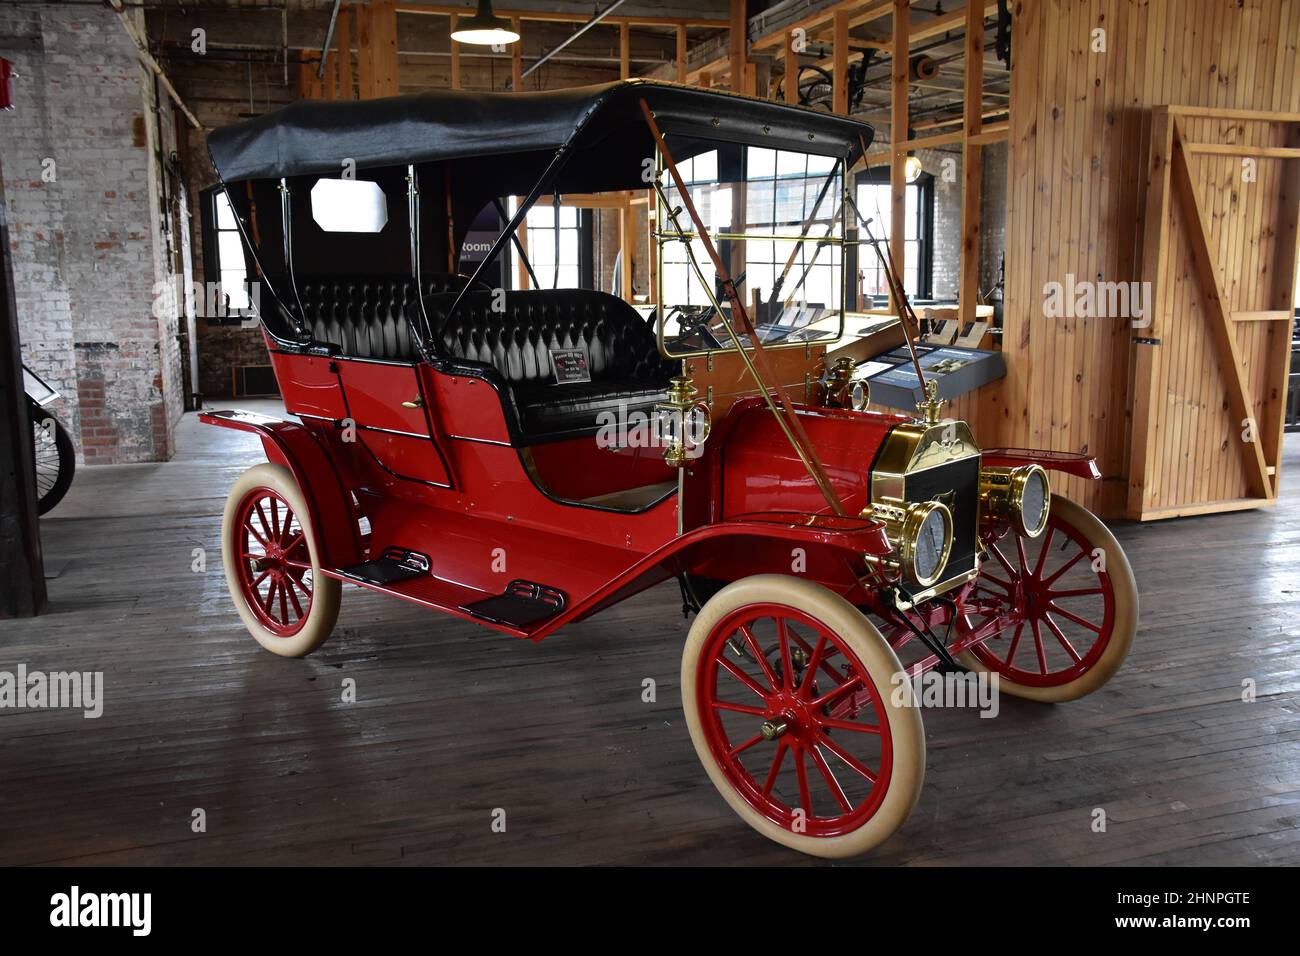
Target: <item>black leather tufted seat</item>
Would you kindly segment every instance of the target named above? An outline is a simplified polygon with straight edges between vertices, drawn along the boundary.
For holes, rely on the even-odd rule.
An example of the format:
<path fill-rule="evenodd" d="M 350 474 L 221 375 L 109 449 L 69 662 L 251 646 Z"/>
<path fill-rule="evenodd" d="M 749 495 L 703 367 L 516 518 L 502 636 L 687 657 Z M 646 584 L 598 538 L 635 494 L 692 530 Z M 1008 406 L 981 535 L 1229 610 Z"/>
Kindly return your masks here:
<path fill-rule="evenodd" d="M 297 283 L 306 321 L 316 340 L 336 344 L 345 355 L 373 358 L 413 360 L 417 357 L 405 311 L 416 302 L 415 280 L 409 277 L 370 276 L 338 278 L 299 278 Z M 423 276 L 423 293 L 427 295 L 458 290 L 466 284 L 466 278 L 458 275 Z"/>
<path fill-rule="evenodd" d="M 601 412 L 646 413 L 666 397 L 667 383 L 678 367 L 660 356 L 653 332 L 642 317 L 624 301 L 607 293 L 584 290 L 540 290 L 505 293 L 503 311 L 493 310 L 494 293 L 474 291 L 466 295 L 455 316 L 448 317 L 454 294 L 434 295 L 425 299 L 425 308 L 436 334 L 434 346 L 448 357 L 494 370 L 507 387 L 521 436 L 527 441 L 595 432 Z M 591 382 L 555 384 L 550 349 L 585 348 Z"/>

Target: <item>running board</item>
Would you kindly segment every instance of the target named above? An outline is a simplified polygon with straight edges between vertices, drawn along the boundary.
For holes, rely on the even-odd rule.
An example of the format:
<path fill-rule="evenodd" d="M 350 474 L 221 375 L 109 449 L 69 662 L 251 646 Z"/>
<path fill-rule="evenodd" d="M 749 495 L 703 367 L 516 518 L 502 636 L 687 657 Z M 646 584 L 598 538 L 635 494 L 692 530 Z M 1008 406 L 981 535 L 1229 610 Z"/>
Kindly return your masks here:
<path fill-rule="evenodd" d="M 375 571 L 368 566 L 375 564 L 385 565 L 378 573 L 388 572 L 390 563 L 381 560 L 338 569 L 321 569 L 324 576 L 347 582 L 487 627 L 514 637 L 533 639 L 533 631 L 546 626 L 546 621 L 560 613 L 567 602 L 562 593 L 549 588 L 543 588 L 544 592 L 558 596 L 559 603 L 539 602 L 547 608 L 544 614 L 536 604 L 537 614 L 517 615 L 521 623 L 511 620 L 498 609 L 493 614 L 494 602 L 511 595 L 495 595 L 483 590 L 436 577 L 426 571 L 414 575 L 404 572 L 400 579 L 386 583 L 375 580 Z M 530 618 L 527 623 L 522 622 L 524 616 Z"/>

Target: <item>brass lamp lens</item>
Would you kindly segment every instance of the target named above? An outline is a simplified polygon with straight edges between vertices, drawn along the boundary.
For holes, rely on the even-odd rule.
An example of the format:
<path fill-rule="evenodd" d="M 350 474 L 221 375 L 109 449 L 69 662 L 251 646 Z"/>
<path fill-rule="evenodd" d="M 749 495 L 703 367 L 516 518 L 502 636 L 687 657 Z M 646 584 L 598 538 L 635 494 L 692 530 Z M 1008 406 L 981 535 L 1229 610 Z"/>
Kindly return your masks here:
<path fill-rule="evenodd" d="M 980 473 L 981 524 L 987 530 L 1000 534 L 1011 528 L 1021 537 L 1037 538 L 1045 529 L 1050 511 L 1051 497 L 1050 483 L 1046 472 L 1039 464 L 1028 464 L 1012 468 L 996 467 L 982 469 Z"/>
<path fill-rule="evenodd" d="M 1035 464 L 1027 467 L 1019 482 L 1020 517 L 1023 533 L 1030 537 L 1038 537 L 1045 528 L 1050 508 L 1050 491 L 1047 476 L 1044 470 Z"/>
<path fill-rule="evenodd" d="M 916 577 L 920 580 L 936 580 L 942 569 L 942 562 L 947 536 L 947 530 L 941 512 L 933 511 L 926 516 L 919 530 L 916 548 L 915 567 Z"/>
<path fill-rule="evenodd" d="M 941 578 L 951 552 L 953 530 L 951 514 L 945 505 L 935 500 L 909 505 L 901 533 L 900 549 L 904 567 L 911 579 L 923 588 L 935 583 Z"/>

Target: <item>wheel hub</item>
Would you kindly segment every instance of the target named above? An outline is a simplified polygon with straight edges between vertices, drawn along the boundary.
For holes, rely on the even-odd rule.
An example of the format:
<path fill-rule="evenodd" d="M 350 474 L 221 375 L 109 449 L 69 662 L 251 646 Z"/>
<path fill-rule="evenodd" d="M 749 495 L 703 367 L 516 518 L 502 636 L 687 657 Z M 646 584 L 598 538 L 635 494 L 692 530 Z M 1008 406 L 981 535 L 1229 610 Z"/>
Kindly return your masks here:
<path fill-rule="evenodd" d="M 262 556 L 251 559 L 254 571 L 259 572 L 269 571 L 279 572 L 284 570 L 285 563 L 283 550 L 277 543 L 267 546 L 266 551 Z"/>
<path fill-rule="evenodd" d="M 792 744 L 805 745 L 810 741 L 810 729 L 815 729 L 819 724 L 810 714 L 807 704 L 796 696 L 782 692 L 769 699 L 768 710 L 774 714 L 761 724 L 759 730 L 764 740 L 774 741 L 787 736 Z"/>

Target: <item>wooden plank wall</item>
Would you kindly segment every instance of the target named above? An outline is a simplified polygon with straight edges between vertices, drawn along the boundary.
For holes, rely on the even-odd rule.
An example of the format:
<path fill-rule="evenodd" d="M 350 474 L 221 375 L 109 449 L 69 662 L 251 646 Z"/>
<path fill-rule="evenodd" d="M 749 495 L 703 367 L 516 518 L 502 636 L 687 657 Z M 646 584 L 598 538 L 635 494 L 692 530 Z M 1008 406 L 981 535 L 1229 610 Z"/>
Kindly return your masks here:
<path fill-rule="evenodd" d="M 1119 319 L 1048 319 L 1043 316 L 1044 285 L 1072 274 L 1079 280 L 1132 281 L 1140 279 L 1147 162 L 1154 105 L 1171 104 L 1292 112 L 1300 110 L 1297 47 L 1300 43 L 1300 0 L 1027 0 L 1016 5 L 1013 32 L 1012 124 L 1010 140 L 1004 347 L 1009 371 L 1004 382 L 958 404 L 953 412 L 972 420 L 981 442 L 1085 452 L 1098 456 L 1104 482 L 1062 481 L 1058 490 L 1111 518 L 1125 514 L 1133 328 Z M 1106 30 L 1105 53 L 1090 50 L 1093 28 Z M 1243 270 L 1236 284 L 1266 281 Z M 1231 241 L 1260 241 L 1258 232 Z M 1238 287 L 1239 302 L 1250 297 Z"/>

